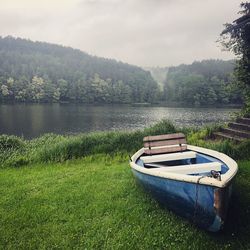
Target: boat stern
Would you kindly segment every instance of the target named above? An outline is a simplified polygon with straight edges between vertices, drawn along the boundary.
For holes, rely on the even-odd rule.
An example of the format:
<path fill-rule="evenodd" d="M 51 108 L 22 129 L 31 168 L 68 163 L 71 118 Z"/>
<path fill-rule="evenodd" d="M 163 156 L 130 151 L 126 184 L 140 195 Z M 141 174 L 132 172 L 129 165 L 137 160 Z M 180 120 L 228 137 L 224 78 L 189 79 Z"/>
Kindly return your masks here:
<path fill-rule="evenodd" d="M 218 231 L 222 229 L 227 216 L 228 208 L 229 203 L 232 192 L 232 183 L 229 183 L 228 186 L 227 186 L 223 188 L 216 188 L 214 191 L 214 206 L 215 216 L 213 224 L 210 226 L 208 230 L 214 232 Z"/>

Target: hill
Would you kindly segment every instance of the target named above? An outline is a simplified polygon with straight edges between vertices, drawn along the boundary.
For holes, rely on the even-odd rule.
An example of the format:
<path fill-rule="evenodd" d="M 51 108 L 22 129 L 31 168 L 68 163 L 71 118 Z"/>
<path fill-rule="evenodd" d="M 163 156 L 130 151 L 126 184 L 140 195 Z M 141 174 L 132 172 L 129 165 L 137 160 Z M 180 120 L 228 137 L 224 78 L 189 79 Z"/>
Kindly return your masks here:
<path fill-rule="evenodd" d="M 235 65 L 235 61 L 231 60 L 230 61 L 216 60 L 204 60 L 199 62 L 195 62 L 189 65 L 182 65 L 169 68 L 164 83 L 164 92 L 163 99 L 168 102 L 175 102 L 187 105 L 194 105 L 198 106 L 202 105 L 241 104 L 243 95 L 233 76 L 233 73 Z"/>
<path fill-rule="evenodd" d="M 175 67 L 155 68 L 147 68 L 144 70 L 139 67 L 116 61 L 112 59 L 106 59 L 90 55 L 77 49 L 43 42 L 34 42 L 29 40 L 18 38 L 8 37 L 0 38 L 0 102 L 12 101 L 27 102 L 72 102 L 95 103 L 152 103 L 161 101 L 169 103 L 173 103 L 193 105 L 201 105 L 242 104 L 242 93 L 238 86 L 234 84 L 234 79 L 232 75 L 234 68 L 235 61 L 210 60 L 206 60 L 199 62 L 195 62 L 189 65 L 180 65 Z"/>
<path fill-rule="evenodd" d="M 29 40 L 18 38 L 8 37 L 0 38 L 0 101 L 58 102 L 61 101 L 95 103 L 119 103 L 142 102 L 154 102 L 157 98 L 159 91 L 157 84 L 148 72 L 138 67 L 110 59 L 101 58 L 89 55 L 77 49 L 41 42 L 34 42 Z"/>

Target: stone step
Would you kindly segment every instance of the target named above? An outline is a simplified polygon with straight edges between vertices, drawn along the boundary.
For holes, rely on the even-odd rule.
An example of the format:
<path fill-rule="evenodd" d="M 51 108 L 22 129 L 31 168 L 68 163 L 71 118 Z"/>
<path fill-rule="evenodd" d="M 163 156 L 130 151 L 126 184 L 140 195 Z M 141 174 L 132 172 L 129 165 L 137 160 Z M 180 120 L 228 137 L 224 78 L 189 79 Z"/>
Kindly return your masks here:
<path fill-rule="evenodd" d="M 250 132 L 239 130 L 234 129 L 230 128 L 221 128 L 221 132 L 222 132 L 229 135 L 234 137 L 235 136 L 241 137 L 246 139 L 250 139 Z"/>
<path fill-rule="evenodd" d="M 238 118 L 237 121 L 237 123 L 246 124 L 246 125 L 250 125 L 250 118 Z"/>
<path fill-rule="evenodd" d="M 214 138 L 222 139 L 233 140 L 237 142 L 240 142 L 244 140 L 246 138 L 244 138 L 237 136 L 233 136 L 226 133 L 220 132 L 216 132 L 212 134 L 216 137 Z"/>
<path fill-rule="evenodd" d="M 250 125 L 240 123 L 232 122 L 228 124 L 229 128 L 235 129 L 238 130 L 249 131 L 250 133 Z"/>

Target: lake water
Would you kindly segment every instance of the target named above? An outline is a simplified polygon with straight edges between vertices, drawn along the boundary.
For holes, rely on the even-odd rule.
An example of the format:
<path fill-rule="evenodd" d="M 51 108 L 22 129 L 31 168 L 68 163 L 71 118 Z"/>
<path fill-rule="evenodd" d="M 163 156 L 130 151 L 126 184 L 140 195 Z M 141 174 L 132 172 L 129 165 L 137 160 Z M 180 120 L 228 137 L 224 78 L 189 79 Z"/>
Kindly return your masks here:
<path fill-rule="evenodd" d="M 29 138 L 36 137 L 45 133 L 51 132 L 60 134 L 64 134 L 95 131 L 120 130 L 130 130 L 141 129 L 149 126 L 163 119 L 168 119 L 178 126 L 202 126 L 206 124 L 221 122 L 221 123 L 229 121 L 231 114 L 238 111 L 237 109 L 227 108 L 184 108 L 162 107 L 139 107 L 115 105 L 93 106 L 82 104 L 2 104 L 0 107 L 0 134 L 12 134 Z"/>

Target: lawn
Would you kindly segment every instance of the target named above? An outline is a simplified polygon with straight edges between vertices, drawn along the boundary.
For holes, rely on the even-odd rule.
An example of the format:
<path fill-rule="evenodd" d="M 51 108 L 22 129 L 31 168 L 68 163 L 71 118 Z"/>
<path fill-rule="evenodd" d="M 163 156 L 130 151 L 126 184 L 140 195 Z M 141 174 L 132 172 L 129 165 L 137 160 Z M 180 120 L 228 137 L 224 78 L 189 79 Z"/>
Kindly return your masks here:
<path fill-rule="evenodd" d="M 161 207 L 137 185 L 129 167 L 127 158 L 119 156 L 113 157 L 102 155 L 97 155 L 75 160 L 69 160 L 63 163 L 36 164 L 14 168 L 0 169 L 0 249 L 65 249 L 69 248 L 102 249 L 250 249 L 250 161 L 240 162 L 240 170 L 235 183 L 233 195 L 227 223 L 223 232 L 214 234 L 199 230 L 188 222 L 176 216 L 172 213 Z"/>

